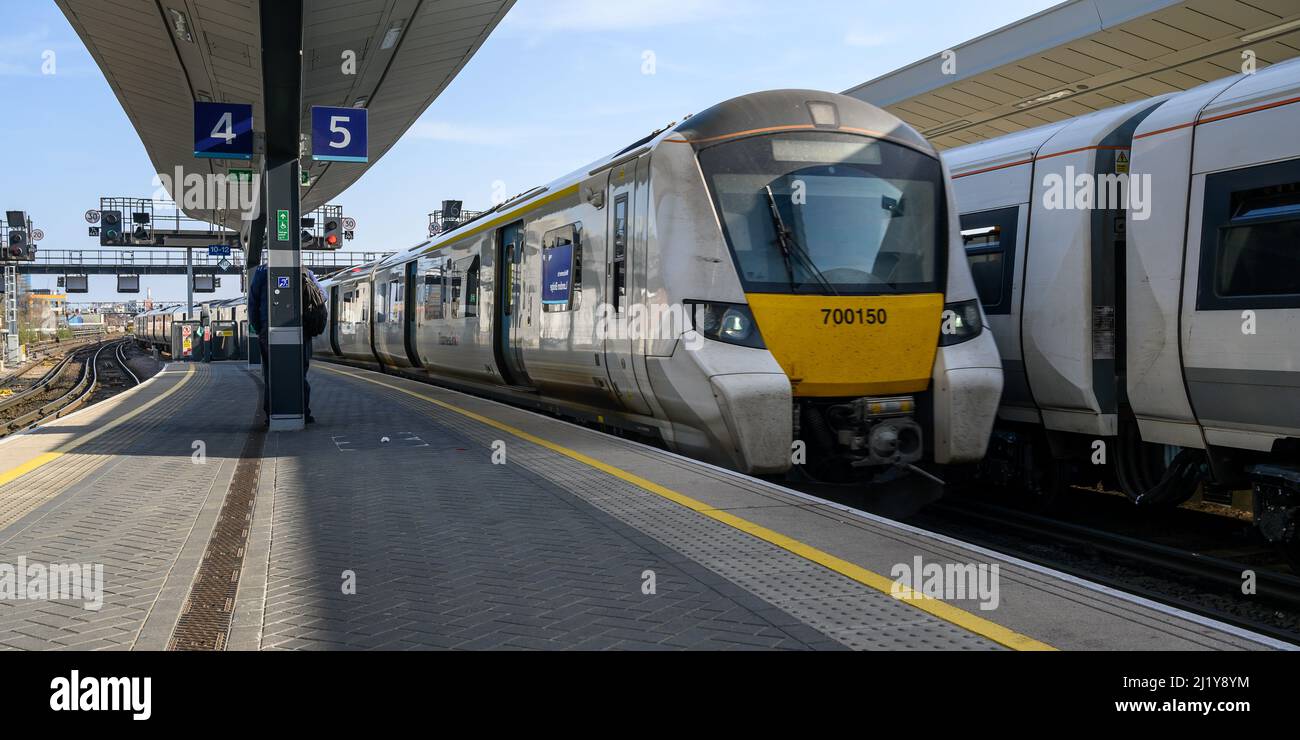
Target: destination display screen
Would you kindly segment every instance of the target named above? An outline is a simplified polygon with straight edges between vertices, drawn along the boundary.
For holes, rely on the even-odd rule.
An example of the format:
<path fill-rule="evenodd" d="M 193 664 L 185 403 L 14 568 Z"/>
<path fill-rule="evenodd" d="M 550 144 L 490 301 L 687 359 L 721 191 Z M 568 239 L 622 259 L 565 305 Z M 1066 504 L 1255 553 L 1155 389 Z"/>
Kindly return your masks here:
<path fill-rule="evenodd" d="M 829 164 L 848 163 L 855 164 L 878 165 L 882 162 L 881 153 L 877 142 L 867 139 L 839 140 L 835 141 L 786 138 L 775 138 L 771 140 L 773 160 L 779 162 L 807 162 Z"/>

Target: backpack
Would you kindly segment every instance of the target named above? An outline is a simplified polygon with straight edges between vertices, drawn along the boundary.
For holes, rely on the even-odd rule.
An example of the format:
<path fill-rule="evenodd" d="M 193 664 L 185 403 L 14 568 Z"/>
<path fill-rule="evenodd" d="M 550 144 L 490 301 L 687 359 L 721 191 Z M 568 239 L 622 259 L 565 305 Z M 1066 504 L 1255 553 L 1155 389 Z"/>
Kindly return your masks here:
<path fill-rule="evenodd" d="M 325 332 L 328 316 L 324 295 L 321 289 L 304 269 L 301 274 L 302 314 L 302 325 L 305 339 L 311 339 L 321 335 Z"/>

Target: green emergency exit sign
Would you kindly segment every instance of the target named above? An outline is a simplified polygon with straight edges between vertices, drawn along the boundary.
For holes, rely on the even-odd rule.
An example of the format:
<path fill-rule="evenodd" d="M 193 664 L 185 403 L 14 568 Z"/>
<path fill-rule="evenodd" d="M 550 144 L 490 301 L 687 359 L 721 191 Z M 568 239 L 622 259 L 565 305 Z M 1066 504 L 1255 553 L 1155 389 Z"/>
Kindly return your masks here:
<path fill-rule="evenodd" d="M 287 210 L 278 210 L 277 215 L 277 241 L 289 241 L 290 237 L 290 212 Z"/>

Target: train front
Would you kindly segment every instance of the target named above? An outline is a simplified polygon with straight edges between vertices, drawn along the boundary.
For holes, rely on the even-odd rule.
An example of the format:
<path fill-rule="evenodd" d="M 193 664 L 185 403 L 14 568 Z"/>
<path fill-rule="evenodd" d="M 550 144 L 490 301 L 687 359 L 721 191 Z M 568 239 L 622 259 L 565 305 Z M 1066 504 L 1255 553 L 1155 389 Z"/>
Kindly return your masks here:
<path fill-rule="evenodd" d="M 744 300 L 701 306 L 695 324 L 706 337 L 769 352 L 789 381 L 789 393 L 783 400 L 766 393 L 729 405 L 749 418 L 760 412 L 750 404 L 789 404 L 791 462 L 812 478 L 835 481 L 888 479 L 927 461 L 942 464 L 971 461 L 983 457 L 1002 388 L 1001 364 L 991 336 L 983 330 L 983 316 L 962 250 L 952 242 L 958 234 L 946 174 L 938 155 L 921 136 L 890 114 L 852 98 L 810 91 L 774 91 L 731 100 L 689 120 L 675 132 L 692 145 Z"/>

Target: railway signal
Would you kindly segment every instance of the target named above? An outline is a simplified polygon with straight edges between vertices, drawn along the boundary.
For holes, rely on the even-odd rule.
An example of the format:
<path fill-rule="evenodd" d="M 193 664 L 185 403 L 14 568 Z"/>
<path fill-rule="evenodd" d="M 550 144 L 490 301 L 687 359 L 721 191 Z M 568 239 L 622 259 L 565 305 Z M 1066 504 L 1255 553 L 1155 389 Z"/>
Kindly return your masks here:
<path fill-rule="evenodd" d="M 23 230 L 15 229 L 10 230 L 8 238 L 7 257 L 14 260 L 23 260 L 27 252 L 27 235 Z"/>
<path fill-rule="evenodd" d="M 325 231 L 323 241 L 324 248 L 332 250 L 339 249 L 342 245 L 343 236 L 341 219 L 337 218 L 328 218 L 325 223 Z"/>
<path fill-rule="evenodd" d="M 132 234 L 132 243 L 139 245 L 148 244 L 152 242 L 151 222 L 151 217 L 149 213 L 145 212 L 137 212 L 133 213 L 134 226 Z"/>
<path fill-rule="evenodd" d="M 123 237 L 123 219 L 121 210 L 106 210 L 101 213 L 100 221 L 101 225 L 99 229 L 100 245 L 108 247 L 119 246 L 126 246 Z"/>
<path fill-rule="evenodd" d="M 4 253 L 5 260 L 18 261 L 35 261 L 36 256 L 35 236 L 38 232 L 42 238 L 44 234 L 34 230 L 27 213 L 22 211 L 6 211 L 6 221 L 8 225 L 8 233 L 5 238 Z"/>
<path fill-rule="evenodd" d="M 301 231 L 300 235 L 301 249 L 312 249 L 315 245 L 316 239 L 315 235 L 316 231 L 316 220 L 312 217 L 301 217 L 300 224 Z"/>

